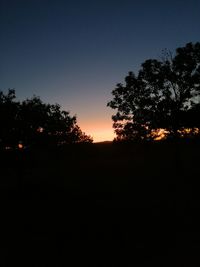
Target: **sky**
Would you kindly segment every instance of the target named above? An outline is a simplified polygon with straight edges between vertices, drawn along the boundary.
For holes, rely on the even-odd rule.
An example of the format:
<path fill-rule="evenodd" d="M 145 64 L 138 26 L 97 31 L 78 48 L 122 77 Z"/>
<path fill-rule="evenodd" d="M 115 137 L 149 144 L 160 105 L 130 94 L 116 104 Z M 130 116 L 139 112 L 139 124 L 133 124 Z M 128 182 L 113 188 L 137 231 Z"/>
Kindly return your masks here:
<path fill-rule="evenodd" d="M 8 88 L 15 88 L 17 97 L 20 101 L 34 95 L 39 96 L 46 103 L 59 103 L 64 110 L 70 111 L 70 115 L 76 115 L 78 124 L 82 130 L 93 137 L 95 142 L 101 141 L 112 140 L 114 136 L 111 116 L 116 112 L 105 105 L 112 99 L 112 91 L 118 83 L 123 83 L 125 77 L 129 71 L 137 72 L 143 62 L 147 59 L 160 57 L 163 49 L 168 49 L 174 52 L 177 47 L 183 46 L 187 43 L 200 41 L 200 0 L 90 0 L 0 0 L 0 90 L 6 92 Z"/>

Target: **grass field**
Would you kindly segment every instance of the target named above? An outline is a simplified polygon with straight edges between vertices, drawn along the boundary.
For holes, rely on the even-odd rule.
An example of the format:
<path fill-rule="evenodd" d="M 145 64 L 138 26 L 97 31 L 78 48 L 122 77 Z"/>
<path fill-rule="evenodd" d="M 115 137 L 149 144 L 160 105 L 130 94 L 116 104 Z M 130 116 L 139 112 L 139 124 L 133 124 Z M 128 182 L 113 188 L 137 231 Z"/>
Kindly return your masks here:
<path fill-rule="evenodd" d="M 199 266 L 200 236 L 200 223 L 199 219 L 200 205 L 199 183 L 200 165 L 199 159 L 200 143 L 189 141 L 180 143 L 128 144 L 116 144 L 108 143 L 74 146 L 70 146 L 60 149 L 37 149 L 30 151 L 10 151 L 1 154 L 1 178 L 0 182 L 1 204 L 1 251 L 0 266 L 87 266 L 173 266 Z"/>

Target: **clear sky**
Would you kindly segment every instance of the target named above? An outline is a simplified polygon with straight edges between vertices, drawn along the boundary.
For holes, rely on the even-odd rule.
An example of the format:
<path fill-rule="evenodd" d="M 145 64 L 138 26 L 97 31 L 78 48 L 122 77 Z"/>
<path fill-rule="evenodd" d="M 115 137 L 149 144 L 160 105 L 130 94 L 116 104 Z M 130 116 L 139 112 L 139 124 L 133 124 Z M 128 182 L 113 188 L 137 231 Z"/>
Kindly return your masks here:
<path fill-rule="evenodd" d="M 0 90 L 5 91 L 9 88 L 15 88 L 19 100 L 35 95 L 40 96 L 44 102 L 58 103 L 66 110 L 70 110 L 71 115 L 77 114 L 78 123 L 82 130 L 94 137 L 94 141 L 112 140 L 113 134 L 111 115 L 115 112 L 105 106 L 112 97 L 111 92 L 117 83 L 122 82 L 129 71 L 137 71 L 143 61 L 149 58 L 158 58 L 161 54 L 162 49 L 166 48 L 174 51 L 178 46 L 183 46 L 188 42 L 195 42 L 200 41 L 200 0 L 61 0 L 0 0 Z"/>

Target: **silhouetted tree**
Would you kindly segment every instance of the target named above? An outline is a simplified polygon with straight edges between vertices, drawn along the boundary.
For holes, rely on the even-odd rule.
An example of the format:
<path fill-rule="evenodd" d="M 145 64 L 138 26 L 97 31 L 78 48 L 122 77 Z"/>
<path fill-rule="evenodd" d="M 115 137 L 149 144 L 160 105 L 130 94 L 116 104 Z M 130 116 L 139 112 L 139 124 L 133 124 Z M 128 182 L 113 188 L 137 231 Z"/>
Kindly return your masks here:
<path fill-rule="evenodd" d="M 168 134 L 167 136 L 178 137 L 187 134 L 186 128 L 190 128 L 192 132 L 198 133 L 197 128 L 200 129 L 200 51 L 200 43 L 189 43 L 184 47 L 178 48 L 174 57 L 171 52 L 165 51 L 161 60 L 151 59 L 145 61 L 142 65 L 137 76 L 131 71 L 125 79 L 125 85 L 121 84 L 117 84 L 117 88 L 112 91 L 113 99 L 107 105 L 113 109 L 118 111 L 112 118 L 114 122 L 113 126 L 117 135 L 117 140 L 148 140 L 153 139 L 158 135 L 154 134 L 161 129 L 165 129 Z"/>
<path fill-rule="evenodd" d="M 0 92 L 0 121 L 1 125 L 0 132 L 0 137 L 1 147 L 17 147 L 19 144 L 27 146 L 34 145 L 59 145 L 84 142 L 92 142 L 92 138 L 83 133 L 77 124 L 75 116 L 70 116 L 68 111 L 61 110 L 60 105 L 56 104 L 53 105 L 44 103 L 40 98 L 35 96 L 30 99 L 27 99 L 21 102 L 16 102 L 15 90 L 9 90 L 7 94 Z"/>
<path fill-rule="evenodd" d="M 0 141 L 1 147 L 4 146 L 11 146 L 15 145 L 16 141 L 17 138 L 15 134 L 16 132 L 15 130 L 17 126 L 18 115 L 19 107 L 19 102 L 15 101 L 16 96 L 15 95 L 15 91 L 11 89 L 10 88 L 7 94 L 2 94 L 4 93 L 0 91 Z"/>
<path fill-rule="evenodd" d="M 41 138 L 43 131 L 45 128 L 47 124 L 49 115 L 48 112 L 50 105 L 42 102 L 39 97 L 34 96 L 33 98 L 29 99 L 27 99 L 21 102 L 18 112 L 18 126 L 16 129 L 18 140 L 22 141 L 25 145 L 33 144 L 37 143 L 38 139 Z"/>

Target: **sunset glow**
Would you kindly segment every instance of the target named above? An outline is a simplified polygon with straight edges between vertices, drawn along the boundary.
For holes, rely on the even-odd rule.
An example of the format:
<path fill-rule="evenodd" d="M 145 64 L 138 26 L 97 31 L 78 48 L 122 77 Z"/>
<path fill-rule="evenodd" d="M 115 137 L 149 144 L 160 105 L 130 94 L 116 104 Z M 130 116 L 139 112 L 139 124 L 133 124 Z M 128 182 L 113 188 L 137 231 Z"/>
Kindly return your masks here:
<path fill-rule="evenodd" d="M 108 129 L 102 129 L 96 130 L 95 128 L 92 134 L 91 132 L 91 136 L 93 137 L 94 142 L 110 141 L 112 141 L 114 138 L 114 134 L 112 130 Z"/>
<path fill-rule="evenodd" d="M 94 142 L 112 141 L 114 138 L 115 137 L 114 130 L 112 127 L 112 122 L 104 122 L 102 121 L 98 122 L 94 121 L 90 121 L 88 122 L 80 123 L 80 126 L 81 128 L 84 132 L 92 137 Z"/>
<path fill-rule="evenodd" d="M 94 143 L 95 142 L 111 141 L 113 140 L 115 136 L 113 131 L 111 127 L 111 129 L 107 128 L 100 128 L 98 129 L 94 127 L 94 128 L 87 129 L 86 128 L 85 133 L 89 135 L 93 138 Z"/>

